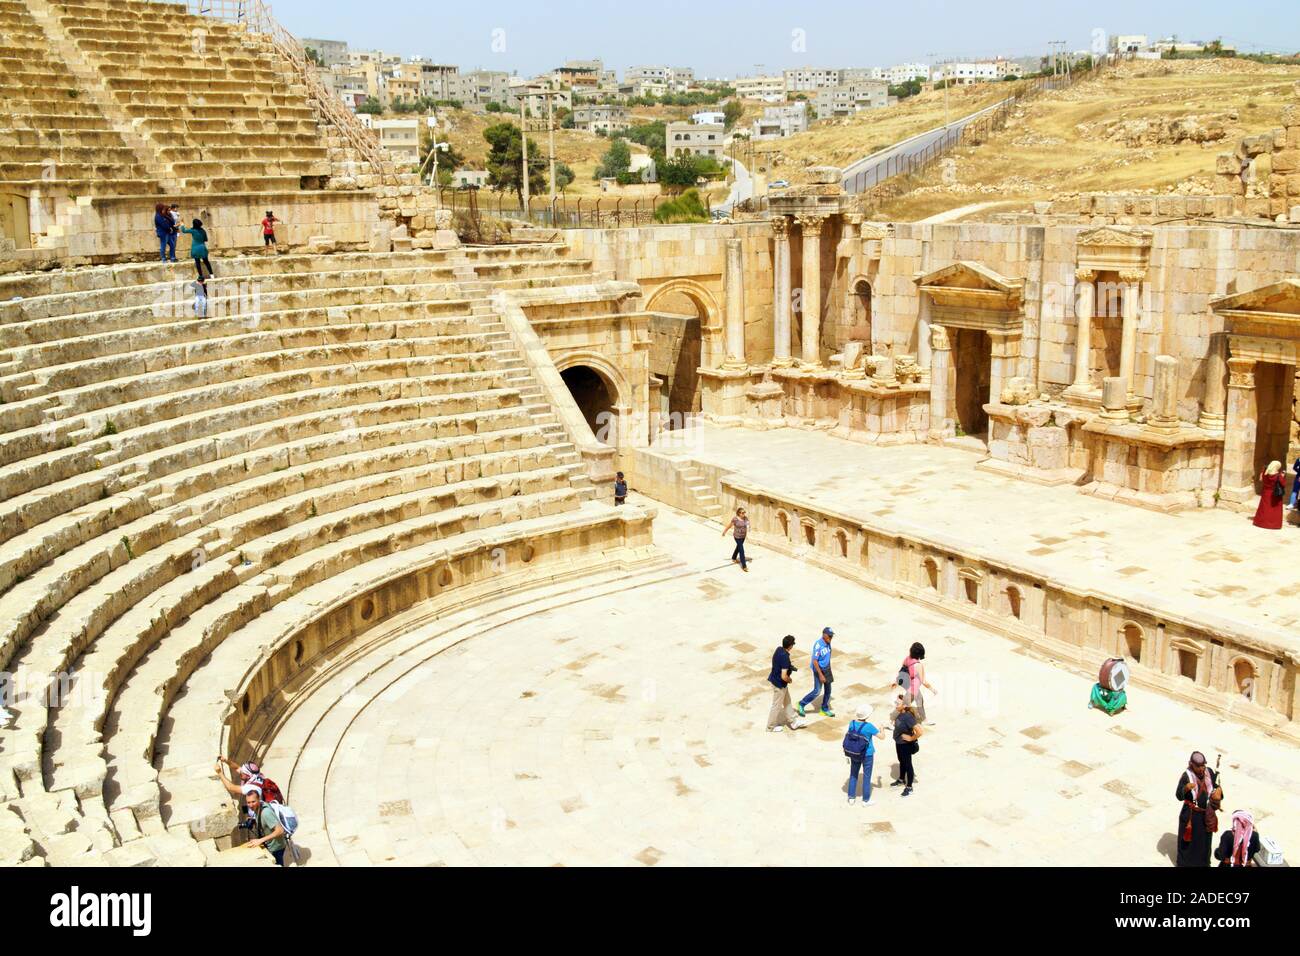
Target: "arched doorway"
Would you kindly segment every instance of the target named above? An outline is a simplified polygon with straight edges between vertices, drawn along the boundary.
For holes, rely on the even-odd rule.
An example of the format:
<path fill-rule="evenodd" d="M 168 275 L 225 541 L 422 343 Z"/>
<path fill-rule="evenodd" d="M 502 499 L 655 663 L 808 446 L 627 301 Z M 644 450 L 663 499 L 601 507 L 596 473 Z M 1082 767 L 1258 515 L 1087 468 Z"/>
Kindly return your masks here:
<path fill-rule="evenodd" d="M 587 365 L 575 365 L 561 371 L 561 376 L 574 400 L 597 440 L 605 444 L 617 444 L 611 440 L 615 419 L 614 402 L 615 392 L 599 372 Z"/>
<path fill-rule="evenodd" d="M 849 317 L 846 340 L 862 341 L 866 344 L 865 354 L 873 354 L 872 343 L 872 289 L 866 278 L 860 278 L 852 284 L 849 299 Z"/>
<path fill-rule="evenodd" d="M 698 370 L 703 363 L 703 329 L 710 326 L 710 318 L 716 306 L 705 290 L 689 280 L 678 280 L 662 286 L 650 296 L 645 310 L 651 314 L 651 372 L 662 381 L 658 394 L 651 399 L 657 405 L 662 431 L 684 428 L 691 416 L 702 408 Z"/>

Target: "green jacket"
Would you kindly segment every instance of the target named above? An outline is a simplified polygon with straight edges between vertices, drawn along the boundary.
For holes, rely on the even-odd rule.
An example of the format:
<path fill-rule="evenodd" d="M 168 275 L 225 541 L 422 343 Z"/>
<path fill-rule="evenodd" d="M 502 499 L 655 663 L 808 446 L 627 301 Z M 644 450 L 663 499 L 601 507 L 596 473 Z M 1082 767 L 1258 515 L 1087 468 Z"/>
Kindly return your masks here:
<path fill-rule="evenodd" d="M 204 258 L 208 256 L 208 251 L 207 246 L 208 236 L 205 230 L 201 227 L 192 229 L 187 227 L 182 227 L 182 231 L 190 235 L 192 242 L 190 253 L 193 258 Z"/>

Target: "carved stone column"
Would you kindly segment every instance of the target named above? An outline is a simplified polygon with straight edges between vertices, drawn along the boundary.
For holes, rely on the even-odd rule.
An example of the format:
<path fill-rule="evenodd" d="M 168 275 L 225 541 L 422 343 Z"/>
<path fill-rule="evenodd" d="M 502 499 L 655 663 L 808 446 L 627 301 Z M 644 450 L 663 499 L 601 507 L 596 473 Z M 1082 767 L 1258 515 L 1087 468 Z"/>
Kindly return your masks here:
<path fill-rule="evenodd" d="M 1146 424 L 1147 429 L 1168 434 L 1179 431 L 1179 422 L 1177 414 L 1177 361 L 1173 356 L 1162 355 L 1155 358 L 1153 397 L 1153 407 Z"/>
<path fill-rule="evenodd" d="M 930 386 L 930 418 L 929 437 L 933 440 L 941 440 L 955 435 L 955 391 L 953 378 L 955 374 L 952 364 L 951 347 L 946 327 L 933 324 L 930 328 L 931 371 Z"/>
<path fill-rule="evenodd" d="M 1231 357 L 1227 362 L 1229 376 L 1227 386 L 1225 440 L 1223 458 L 1222 483 L 1223 489 L 1238 492 L 1233 497 L 1243 500 L 1253 494 L 1255 475 L 1255 450 L 1258 416 L 1257 395 L 1255 387 L 1255 359 Z"/>
<path fill-rule="evenodd" d="M 1124 379 L 1127 392 L 1131 396 L 1134 391 L 1134 374 L 1136 355 L 1137 335 L 1140 313 L 1141 282 L 1144 276 L 1143 271 L 1124 271 L 1118 275 L 1125 285 L 1123 296 L 1123 322 L 1122 329 L 1120 378 Z"/>
<path fill-rule="evenodd" d="M 773 366 L 787 367 L 793 364 L 790 345 L 791 333 L 791 265 L 789 239 L 789 219 L 781 215 L 773 221 L 774 237 L 774 320 L 773 329 L 774 339 Z"/>
<path fill-rule="evenodd" d="M 1078 390 L 1085 391 L 1091 389 L 1090 369 L 1091 349 L 1091 336 L 1095 297 L 1095 272 L 1087 269 L 1078 269 L 1075 274 L 1076 282 L 1076 359 L 1073 386 Z"/>
<path fill-rule="evenodd" d="M 988 335 L 990 342 L 990 378 L 988 403 L 997 403 L 1001 402 L 1001 394 L 1006 381 L 1017 375 L 1023 329 L 1017 328 L 1004 330 L 988 330 Z"/>
<path fill-rule="evenodd" d="M 1118 376 L 1103 378 L 1103 391 L 1101 418 L 1109 422 L 1120 424 L 1128 422 L 1130 417 L 1127 405 L 1127 387 L 1123 378 Z"/>
<path fill-rule="evenodd" d="M 802 307 L 802 342 L 801 357 L 803 364 L 814 367 L 821 365 L 820 342 L 821 301 L 820 295 L 821 247 L 821 232 L 825 216 L 799 216 L 803 242 L 801 303 Z"/>
<path fill-rule="evenodd" d="M 744 307 L 742 240 L 738 238 L 726 239 L 725 278 L 726 302 L 725 339 L 726 356 L 722 367 L 732 369 L 742 369 L 747 367 L 745 356 Z"/>
<path fill-rule="evenodd" d="M 1213 432 L 1223 432 L 1225 427 L 1226 386 L 1225 381 L 1227 370 L 1227 337 L 1225 333 L 1215 333 L 1211 335 L 1209 350 L 1206 361 L 1206 373 L 1204 398 L 1198 423 L 1201 428 Z"/>

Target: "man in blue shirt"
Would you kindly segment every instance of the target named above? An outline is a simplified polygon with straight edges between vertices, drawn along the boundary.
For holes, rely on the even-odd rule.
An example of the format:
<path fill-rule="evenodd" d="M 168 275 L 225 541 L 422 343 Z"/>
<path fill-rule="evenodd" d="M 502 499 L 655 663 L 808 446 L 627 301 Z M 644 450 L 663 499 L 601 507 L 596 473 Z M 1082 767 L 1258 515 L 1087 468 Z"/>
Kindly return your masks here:
<path fill-rule="evenodd" d="M 859 707 L 854 720 L 850 722 L 848 729 L 849 734 L 865 737 L 866 741 L 865 752 L 861 754 L 847 753 L 847 737 L 846 741 L 846 755 L 850 762 L 850 775 L 848 783 L 848 804 L 855 804 L 858 773 L 861 767 L 863 774 L 863 782 L 862 797 L 864 805 L 869 802 L 872 790 L 872 777 L 874 761 L 874 738 L 883 736 L 883 732 L 870 722 L 871 713 L 868 707 Z"/>
<path fill-rule="evenodd" d="M 824 692 L 820 712 L 825 717 L 833 717 L 834 713 L 830 709 L 831 685 L 833 678 L 831 667 L 831 643 L 834 633 L 830 626 L 823 629 L 822 635 L 814 645 L 811 657 L 811 668 L 814 679 L 813 689 L 798 704 L 799 716 L 805 716 L 805 707 L 815 699 L 819 692 Z"/>
<path fill-rule="evenodd" d="M 805 725 L 801 722 L 795 720 L 788 687 L 792 679 L 793 668 L 789 652 L 795 643 L 795 638 L 788 634 L 783 640 L 782 645 L 775 650 L 772 661 L 772 667 L 768 680 L 774 689 L 767 726 L 768 732 L 781 732 L 787 725 L 793 730 Z"/>

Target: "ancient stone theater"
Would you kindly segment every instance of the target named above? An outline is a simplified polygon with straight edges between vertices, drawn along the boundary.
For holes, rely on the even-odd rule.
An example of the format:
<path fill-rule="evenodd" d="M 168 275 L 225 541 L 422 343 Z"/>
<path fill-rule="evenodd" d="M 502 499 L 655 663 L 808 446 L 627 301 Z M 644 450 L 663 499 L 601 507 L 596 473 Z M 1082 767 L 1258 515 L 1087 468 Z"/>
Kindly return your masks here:
<path fill-rule="evenodd" d="M 236 21 L 173 2 L 0 0 L 0 661 L 5 679 L 0 748 L 0 854 L 8 865 L 273 865 L 248 845 L 232 767 L 257 761 L 296 811 L 295 864 L 761 864 L 773 819 L 831 864 L 1171 864 L 1178 808 L 1168 786 L 1196 749 L 1219 761 L 1229 804 L 1251 808 L 1260 833 L 1300 850 L 1300 527 L 1252 524 L 1271 462 L 1294 481 L 1300 353 L 1300 90 L 1274 133 L 1218 160 L 1218 196 L 1097 195 L 949 222 L 889 222 L 826 167 L 750 214 L 697 225 L 517 226 L 506 243 L 465 242 L 437 192 L 381 154 L 372 135 L 320 85 L 297 43 L 268 16 Z M 899 666 L 915 641 L 927 646 L 929 713 L 914 797 L 896 798 L 892 742 L 883 740 L 869 809 L 845 806 L 841 737 L 859 707 L 888 724 Z M 772 650 L 793 634 L 793 700 L 813 685 L 808 656 L 824 626 L 834 629 L 834 718 L 811 709 L 796 731 L 767 734 Z M 202 220 L 214 273 L 200 296 L 182 234 L 180 263 L 159 262 L 154 209 L 177 204 L 181 225 Z M 1101 666 L 1115 658 L 1128 667 L 1127 708 L 1112 716 L 1088 705 Z M 746 509 L 749 566 L 732 563 L 729 520 Z M 1244 186 L 1243 169 L 1267 152 L 1270 193 Z M 258 225 L 269 208 L 280 219 L 271 250 Z M 617 472 L 630 492 L 614 505 Z"/>

